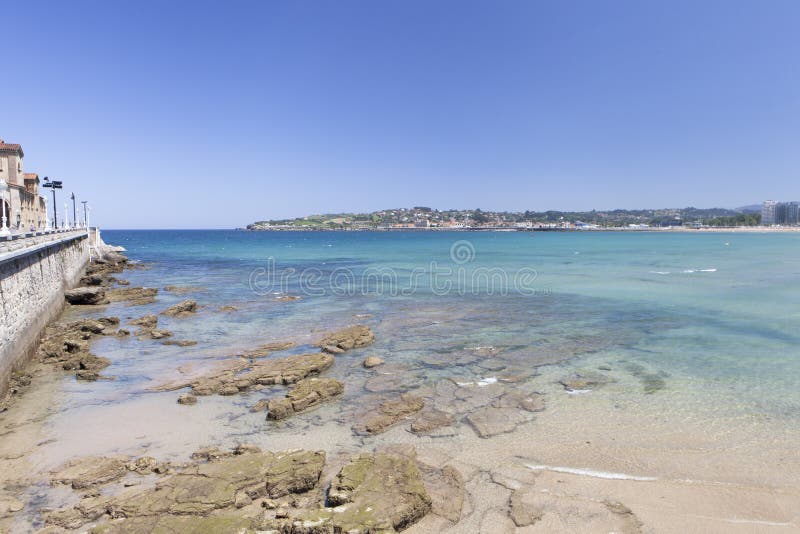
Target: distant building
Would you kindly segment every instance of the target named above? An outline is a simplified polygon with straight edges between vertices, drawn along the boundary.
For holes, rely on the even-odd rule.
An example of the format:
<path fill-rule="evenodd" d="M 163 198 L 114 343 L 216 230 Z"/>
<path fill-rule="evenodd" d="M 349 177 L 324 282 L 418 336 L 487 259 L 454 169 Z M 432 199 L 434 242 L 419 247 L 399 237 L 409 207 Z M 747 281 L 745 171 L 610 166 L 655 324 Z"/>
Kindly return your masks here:
<path fill-rule="evenodd" d="M 785 204 L 784 216 L 785 216 L 784 224 L 795 225 L 800 221 L 800 204 L 797 202 L 789 202 Z"/>
<path fill-rule="evenodd" d="M 762 206 L 761 215 L 761 224 L 765 226 L 769 226 L 777 224 L 777 209 L 779 202 L 768 200 L 763 202 Z"/>
<path fill-rule="evenodd" d="M 769 200 L 762 203 L 761 220 L 761 224 L 765 226 L 778 225 L 797 225 L 800 221 L 800 203 L 796 202 L 780 202 Z"/>
<path fill-rule="evenodd" d="M 24 153 L 20 144 L 6 143 L 0 138 L 0 179 L 6 182 L 9 186 L 8 197 L 5 202 L 6 208 L 7 226 L 13 231 L 28 231 L 32 228 L 40 230 L 45 229 L 47 216 L 45 200 L 39 195 L 39 176 L 34 173 L 24 173 L 23 168 Z"/>

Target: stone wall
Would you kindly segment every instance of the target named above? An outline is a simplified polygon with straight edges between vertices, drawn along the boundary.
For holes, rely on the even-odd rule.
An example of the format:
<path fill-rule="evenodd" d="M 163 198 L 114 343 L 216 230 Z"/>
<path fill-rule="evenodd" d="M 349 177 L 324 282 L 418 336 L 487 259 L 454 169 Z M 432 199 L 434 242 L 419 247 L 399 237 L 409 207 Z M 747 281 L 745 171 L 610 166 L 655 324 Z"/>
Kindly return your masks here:
<path fill-rule="evenodd" d="M 26 237 L 22 240 L 17 239 L 13 250 L 0 246 L 0 395 L 5 394 L 11 373 L 25 364 L 34 354 L 39 338 L 47 323 L 58 315 L 64 306 L 64 291 L 76 284 L 89 260 L 89 248 L 86 230 L 79 230 Z"/>

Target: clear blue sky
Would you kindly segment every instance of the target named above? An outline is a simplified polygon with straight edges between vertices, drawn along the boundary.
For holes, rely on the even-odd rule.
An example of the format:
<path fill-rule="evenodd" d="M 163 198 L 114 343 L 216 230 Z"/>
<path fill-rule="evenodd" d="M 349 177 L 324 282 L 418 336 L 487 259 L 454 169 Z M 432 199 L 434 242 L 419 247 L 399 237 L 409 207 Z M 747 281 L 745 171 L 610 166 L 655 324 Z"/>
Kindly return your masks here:
<path fill-rule="evenodd" d="M 66 187 L 94 205 L 94 220 L 107 228 L 244 226 L 250 221 L 335 211 L 359 211 L 408 206 L 521 210 L 710 206 L 734 207 L 767 199 L 800 199 L 800 2 L 795 0 L 741 1 L 408 1 L 109 2 L 17 2 L 3 6 L 4 67 L 0 137 L 24 145 L 27 170 L 62 179 Z"/>

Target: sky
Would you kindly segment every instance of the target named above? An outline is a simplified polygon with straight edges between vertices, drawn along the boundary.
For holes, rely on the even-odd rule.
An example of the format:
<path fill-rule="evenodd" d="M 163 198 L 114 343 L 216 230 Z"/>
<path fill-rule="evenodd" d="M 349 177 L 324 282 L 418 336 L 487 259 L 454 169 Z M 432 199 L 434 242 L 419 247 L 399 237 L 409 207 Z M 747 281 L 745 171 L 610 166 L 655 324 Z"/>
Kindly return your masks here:
<path fill-rule="evenodd" d="M 92 207 L 92 222 L 106 228 L 232 228 L 258 220 L 415 206 L 512 211 L 682 207 L 735 207 L 770 200 L 800 200 L 800 3 L 795 0 L 744 1 L 536 0 L 491 2 L 398 0 L 171 2 L 36 1 L 15 2 L 3 7 L 4 76 L 1 85 L 0 139 L 24 145 L 26 170 L 64 181 L 60 206 L 71 191 Z"/>

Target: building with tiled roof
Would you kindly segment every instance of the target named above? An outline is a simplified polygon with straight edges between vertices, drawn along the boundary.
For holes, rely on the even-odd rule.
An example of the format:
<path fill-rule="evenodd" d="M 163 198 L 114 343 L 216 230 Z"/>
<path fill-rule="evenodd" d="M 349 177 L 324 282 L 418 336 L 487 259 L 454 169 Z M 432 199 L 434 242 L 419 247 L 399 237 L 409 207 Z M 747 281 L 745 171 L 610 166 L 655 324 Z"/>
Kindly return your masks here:
<path fill-rule="evenodd" d="M 7 143 L 0 138 L 0 180 L 5 181 L 9 187 L 8 195 L 5 201 L 7 224 L 12 232 L 30 231 L 31 229 L 42 230 L 46 227 L 47 216 L 45 200 L 39 195 L 39 176 L 34 173 L 25 173 L 23 169 L 24 152 L 20 144 Z"/>

